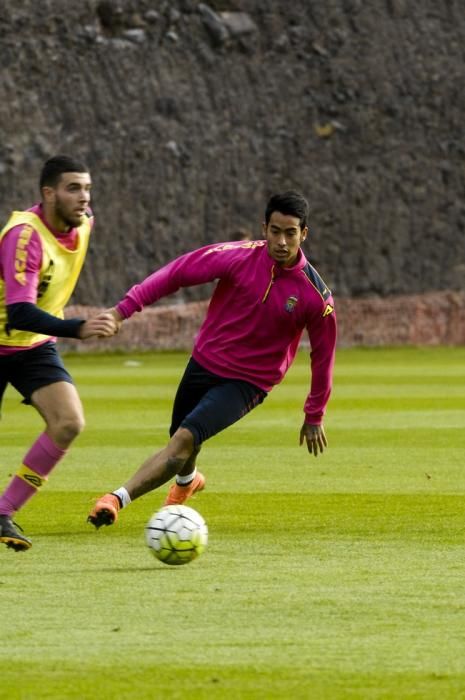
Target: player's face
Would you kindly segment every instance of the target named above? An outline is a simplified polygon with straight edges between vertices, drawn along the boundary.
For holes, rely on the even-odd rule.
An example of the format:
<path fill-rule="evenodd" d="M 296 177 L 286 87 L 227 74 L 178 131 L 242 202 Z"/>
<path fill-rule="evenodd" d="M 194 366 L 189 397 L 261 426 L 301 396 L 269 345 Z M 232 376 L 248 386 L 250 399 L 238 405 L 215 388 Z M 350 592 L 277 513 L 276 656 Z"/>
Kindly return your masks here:
<path fill-rule="evenodd" d="M 82 173 L 68 172 L 62 174 L 58 184 L 53 188 L 49 188 L 49 200 L 51 207 L 51 214 L 54 220 L 53 223 L 58 230 L 65 230 L 81 225 L 86 210 L 90 202 L 91 180 L 89 173 Z"/>
<path fill-rule="evenodd" d="M 263 236 L 267 241 L 269 254 L 281 267 L 290 267 L 295 263 L 301 245 L 306 238 L 308 231 L 307 227 L 301 228 L 300 222 L 300 218 L 290 215 L 286 215 L 276 211 L 271 214 L 268 226 L 263 222 Z"/>

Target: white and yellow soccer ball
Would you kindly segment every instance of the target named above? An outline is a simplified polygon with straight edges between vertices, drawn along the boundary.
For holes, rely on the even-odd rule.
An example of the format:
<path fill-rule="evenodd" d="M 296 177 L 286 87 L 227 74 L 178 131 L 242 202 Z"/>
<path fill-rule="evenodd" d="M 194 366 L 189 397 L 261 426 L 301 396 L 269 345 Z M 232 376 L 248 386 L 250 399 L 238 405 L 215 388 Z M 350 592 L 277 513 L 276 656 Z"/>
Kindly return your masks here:
<path fill-rule="evenodd" d="M 181 565 L 189 563 L 200 555 L 206 548 L 208 541 L 208 529 L 204 519 L 197 511 L 190 507 L 183 505 L 167 505 L 151 516 L 145 528 L 145 540 L 153 555 L 162 562 L 169 565 Z"/>

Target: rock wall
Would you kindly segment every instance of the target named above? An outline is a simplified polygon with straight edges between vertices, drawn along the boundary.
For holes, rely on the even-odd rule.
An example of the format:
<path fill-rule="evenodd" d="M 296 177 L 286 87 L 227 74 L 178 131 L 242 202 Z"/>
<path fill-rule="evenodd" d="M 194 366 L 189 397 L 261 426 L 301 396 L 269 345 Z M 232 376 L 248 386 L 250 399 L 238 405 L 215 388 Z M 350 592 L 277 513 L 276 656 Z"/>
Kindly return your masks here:
<path fill-rule="evenodd" d="M 465 268 L 465 210 L 463 50 L 465 43 L 465 15 L 462 1 L 354 0 L 210 0 L 209 4 L 191 0 L 1 0 L 0 25 L 0 214 L 3 221 L 11 209 L 28 207 L 37 197 L 37 178 L 43 159 L 57 152 L 69 152 L 87 161 L 93 174 L 96 226 L 88 259 L 73 301 L 78 304 L 111 305 L 133 283 L 174 256 L 205 243 L 227 239 L 233 229 L 245 225 L 258 236 L 266 200 L 276 189 L 300 188 L 311 203 L 311 236 L 306 252 L 339 298 L 415 294 L 432 291 L 463 289 Z M 178 300 L 202 299 L 205 290 L 188 290 Z"/>
<path fill-rule="evenodd" d="M 338 321 L 338 347 L 394 345 L 465 345 L 465 292 L 440 292 L 413 296 L 398 296 L 382 299 L 339 299 L 336 306 Z M 197 332 L 205 315 L 208 301 L 174 305 L 150 307 L 123 323 L 119 334 L 113 338 L 105 340 L 95 339 L 84 341 L 63 339 L 58 342 L 62 350 L 78 352 L 167 350 L 190 350 Z M 103 309 L 96 307 L 71 306 L 66 310 L 67 317 L 77 316 L 87 318 Z M 309 344 L 305 333 L 302 339 L 303 346 Z"/>

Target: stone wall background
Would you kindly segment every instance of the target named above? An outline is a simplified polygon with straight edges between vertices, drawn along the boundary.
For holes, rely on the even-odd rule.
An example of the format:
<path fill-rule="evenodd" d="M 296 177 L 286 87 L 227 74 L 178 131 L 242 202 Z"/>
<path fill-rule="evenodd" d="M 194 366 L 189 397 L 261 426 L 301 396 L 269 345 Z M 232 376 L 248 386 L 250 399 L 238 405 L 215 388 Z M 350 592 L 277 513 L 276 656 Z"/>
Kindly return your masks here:
<path fill-rule="evenodd" d="M 37 178 L 43 159 L 57 152 L 69 152 L 88 162 L 93 175 L 96 226 L 87 262 L 72 302 L 102 307 L 113 304 L 135 282 L 176 255 L 209 242 L 225 240 L 236 226 L 248 226 L 258 237 L 265 203 L 270 193 L 290 187 L 300 188 L 311 201 L 311 237 L 305 252 L 333 290 L 340 309 L 343 298 L 372 299 L 354 308 L 377 308 L 383 298 L 397 296 L 402 320 L 411 312 L 404 295 L 464 290 L 465 267 L 464 66 L 465 20 L 463 0 L 325 0 L 211 0 L 207 3 L 189 0 L 0 0 L 0 219 L 5 220 L 11 208 L 25 208 L 37 199 Z M 175 302 L 205 299 L 205 288 L 180 292 Z M 370 343 L 374 332 L 366 328 L 358 336 Z"/>

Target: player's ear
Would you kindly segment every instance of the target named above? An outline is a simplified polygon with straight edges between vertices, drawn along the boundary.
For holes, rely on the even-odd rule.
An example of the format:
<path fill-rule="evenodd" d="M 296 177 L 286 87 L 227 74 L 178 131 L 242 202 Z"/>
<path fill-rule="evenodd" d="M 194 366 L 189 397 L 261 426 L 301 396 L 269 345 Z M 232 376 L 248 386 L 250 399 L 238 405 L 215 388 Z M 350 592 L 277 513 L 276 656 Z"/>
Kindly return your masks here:
<path fill-rule="evenodd" d="M 309 231 L 307 225 L 301 232 L 301 238 L 302 242 L 306 240 L 307 236 Z"/>
<path fill-rule="evenodd" d="M 53 188 L 49 186 L 43 186 L 41 190 L 42 198 L 44 202 L 49 202 L 53 201 L 54 196 L 55 192 L 54 188 Z"/>
<path fill-rule="evenodd" d="M 262 224 L 262 237 L 266 239 L 267 230 L 267 226 L 265 220 Z"/>

